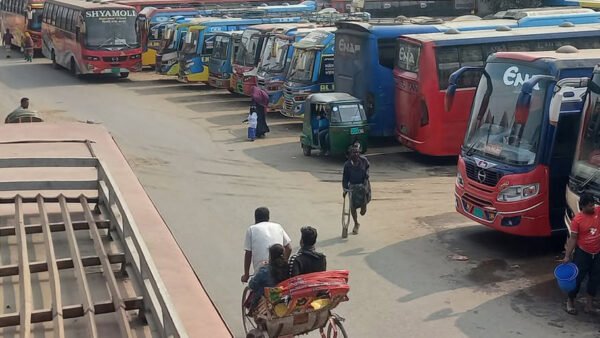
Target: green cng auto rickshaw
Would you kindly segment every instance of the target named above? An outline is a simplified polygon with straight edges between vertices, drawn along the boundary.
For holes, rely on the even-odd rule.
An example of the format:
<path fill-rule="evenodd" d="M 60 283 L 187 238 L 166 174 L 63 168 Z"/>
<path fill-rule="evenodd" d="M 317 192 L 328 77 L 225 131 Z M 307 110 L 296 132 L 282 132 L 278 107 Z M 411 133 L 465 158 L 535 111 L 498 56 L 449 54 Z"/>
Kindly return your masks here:
<path fill-rule="evenodd" d="M 304 114 L 303 129 L 300 141 L 304 156 L 310 156 L 313 149 L 319 149 L 321 153 L 335 156 L 344 155 L 350 145 L 360 141 L 362 152 L 367 151 L 368 125 L 364 109 L 359 99 L 345 93 L 330 92 L 332 93 L 320 93 L 309 95 L 304 104 Z"/>

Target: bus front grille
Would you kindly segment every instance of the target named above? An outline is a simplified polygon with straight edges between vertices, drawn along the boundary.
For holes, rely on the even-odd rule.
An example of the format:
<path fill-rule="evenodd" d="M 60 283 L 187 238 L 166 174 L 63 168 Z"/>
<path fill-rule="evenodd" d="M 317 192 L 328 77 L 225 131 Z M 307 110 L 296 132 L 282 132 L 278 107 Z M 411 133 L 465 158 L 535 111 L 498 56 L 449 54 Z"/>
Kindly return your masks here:
<path fill-rule="evenodd" d="M 128 56 L 112 56 L 110 57 L 102 57 L 103 61 L 113 63 L 119 62 L 123 62 L 126 61 L 127 57 Z"/>
<path fill-rule="evenodd" d="M 470 162 L 465 162 L 467 177 L 472 180 L 485 185 L 493 187 L 498 183 L 502 176 L 500 173 L 493 171 L 489 169 L 477 168 L 475 164 Z"/>

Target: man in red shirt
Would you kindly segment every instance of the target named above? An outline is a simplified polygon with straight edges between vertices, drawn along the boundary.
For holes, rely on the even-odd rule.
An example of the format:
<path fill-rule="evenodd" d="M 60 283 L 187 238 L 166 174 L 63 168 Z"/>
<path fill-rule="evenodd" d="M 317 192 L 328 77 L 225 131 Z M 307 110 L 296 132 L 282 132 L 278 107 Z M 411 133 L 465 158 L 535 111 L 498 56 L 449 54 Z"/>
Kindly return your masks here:
<path fill-rule="evenodd" d="M 580 198 L 579 205 L 581 211 L 573 219 L 571 223 L 571 231 L 570 236 L 565 246 L 566 250 L 563 262 L 567 263 L 572 260 L 579 270 L 576 282 L 576 288 L 568 294 L 566 310 L 569 314 L 577 314 L 575 306 L 575 299 L 579 291 L 581 284 L 586 277 L 589 277 L 587 284 L 587 292 L 586 303 L 584 311 L 588 312 L 592 311 L 592 300 L 596 295 L 597 288 L 600 281 L 600 207 L 596 207 L 594 197 L 589 194 L 582 194 Z"/>

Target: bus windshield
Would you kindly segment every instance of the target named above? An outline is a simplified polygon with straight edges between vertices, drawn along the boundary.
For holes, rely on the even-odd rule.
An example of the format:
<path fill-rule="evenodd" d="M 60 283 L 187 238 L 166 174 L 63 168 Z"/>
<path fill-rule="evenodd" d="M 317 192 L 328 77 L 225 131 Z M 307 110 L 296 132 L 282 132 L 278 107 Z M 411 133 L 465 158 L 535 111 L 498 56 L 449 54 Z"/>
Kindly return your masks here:
<path fill-rule="evenodd" d="M 360 104 L 354 103 L 345 103 L 333 106 L 332 122 L 354 122 L 366 120 L 365 112 Z"/>
<path fill-rule="evenodd" d="M 215 37 L 214 47 L 213 50 L 212 55 L 211 57 L 218 60 L 223 60 L 227 59 L 227 52 L 231 39 L 229 36 L 222 36 L 220 35 Z"/>
<path fill-rule="evenodd" d="M 242 36 L 241 43 L 241 47 L 236 54 L 235 59 L 235 63 L 239 65 L 248 66 L 256 66 L 256 57 L 258 46 L 260 42 L 261 36 L 259 33 L 254 32 L 250 30 L 246 30 Z"/>
<path fill-rule="evenodd" d="M 197 44 L 199 33 L 199 31 L 195 30 L 192 31 L 187 33 L 182 47 L 182 53 L 185 54 L 195 54 L 195 53 L 197 49 Z"/>
<path fill-rule="evenodd" d="M 588 189 L 600 190 L 600 73 L 595 72 L 590 85 L 590 97 L 589 106 L 585 117 L 582 136 L 580 136 L 579 153 L 572 170 L 572 174 L 578 183 L 588 182 Z M 581 187 L 575 187 L 578 189 Z"/>
<path fill-rule="evenodd" d="M 117 11 L 103 10 L 88 10 L 85 15 L 86 31 L 86 47 L 98 49 L 104 48 L 108 49 L 117 47 L 130 48 L 134 48 L 139 47 L 138 36 L 136 30 L 136 12 L 133 10 L 121 10 Z M 118 16 L 113 14 L 119 14 Z"/>
<path fill-rule="evenodd" d="M 467 153 L 485 155 L 503 163 L 515 165 L 529 165 L 534 164 L 539 146 L 543 119 L 546 84 L 542 81 L 536 85 L 532 93 L 531 103 L 529 111 L 521 114 L 516 114 L 515 109 L 518 97 L 523 83 L 534 75 L 540 74 L 541 70 L 532 67 L 517 65 L 513 63 L 488 63 L 485 70 L 490 77 L 482 76 L 473 101 L 471 117 L 463 146 Z"/>
<path fill-rule="evenodd" d="M 316 50 L 296 49 L 292 60 L 289 72 L 287 78 L 289 81 L 302 82 L 311 82 L 312 80 L 313 67 L 315 62 Z"/>
<path fill-rule="evenodd" d="M 264 49 L 261 64 L 258 71 L 282 72 L 285 68 L 287 57 L 287 53 L 289 46 L 289 40 L 274 36 L 270 36 L 268 40 Z"/>
<path fill-rule="evenodd" d="M 28 21 L 28 29 L 30 30 L 37 31 L 41 31 L 42 15 L 42 13 L 43 9 L 32 9 L 32 19 Z"/>

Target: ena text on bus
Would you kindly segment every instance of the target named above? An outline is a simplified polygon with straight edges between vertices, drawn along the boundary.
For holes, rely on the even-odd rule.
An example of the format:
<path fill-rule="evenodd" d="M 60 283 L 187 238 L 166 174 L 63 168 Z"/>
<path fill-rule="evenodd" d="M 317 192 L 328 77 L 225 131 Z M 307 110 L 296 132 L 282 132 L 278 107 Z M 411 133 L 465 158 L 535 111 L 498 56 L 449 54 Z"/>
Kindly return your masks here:
<path fill-rule="evenodd" d="M 45 4 L 43 14 L 42 34 L 43 44 L 42 53 L 52 61 L 54 68 L 63 67 L 71 71 L 74 75 L 89 74 L 116 74 L 123 78 L 128 76 L 130 72 L 141 71 L 141 49 L 136 28 L 136 19 L 137 13 L 133 7 L 115 4 L 102 4 L 78 0 L 48 0 Z"/>
<path fill-rule="evenodd" d="M 461 75 L 469 71 L 479 71 L 482 75 L 473 101 L 471 115 L 458 163 L 458 171 L 455 186 L 456 209 L 460 213 L 474 221 L 500 231 L 521 236 L 547 236 L 564 231 L 565 190 L 576 144 L 576 139 L 585 98 L 586 88 L 567 88 L 571 78 L 590 77 L 594 68 L 600 61 L 600 54 L 598 49 L 579 50 L 571 46 L 563 46 L 555 52 L 499 52 L 489 57 L 485 68 L 464 67 L 451 75 L 447 97 L 450 107 Z"/>

